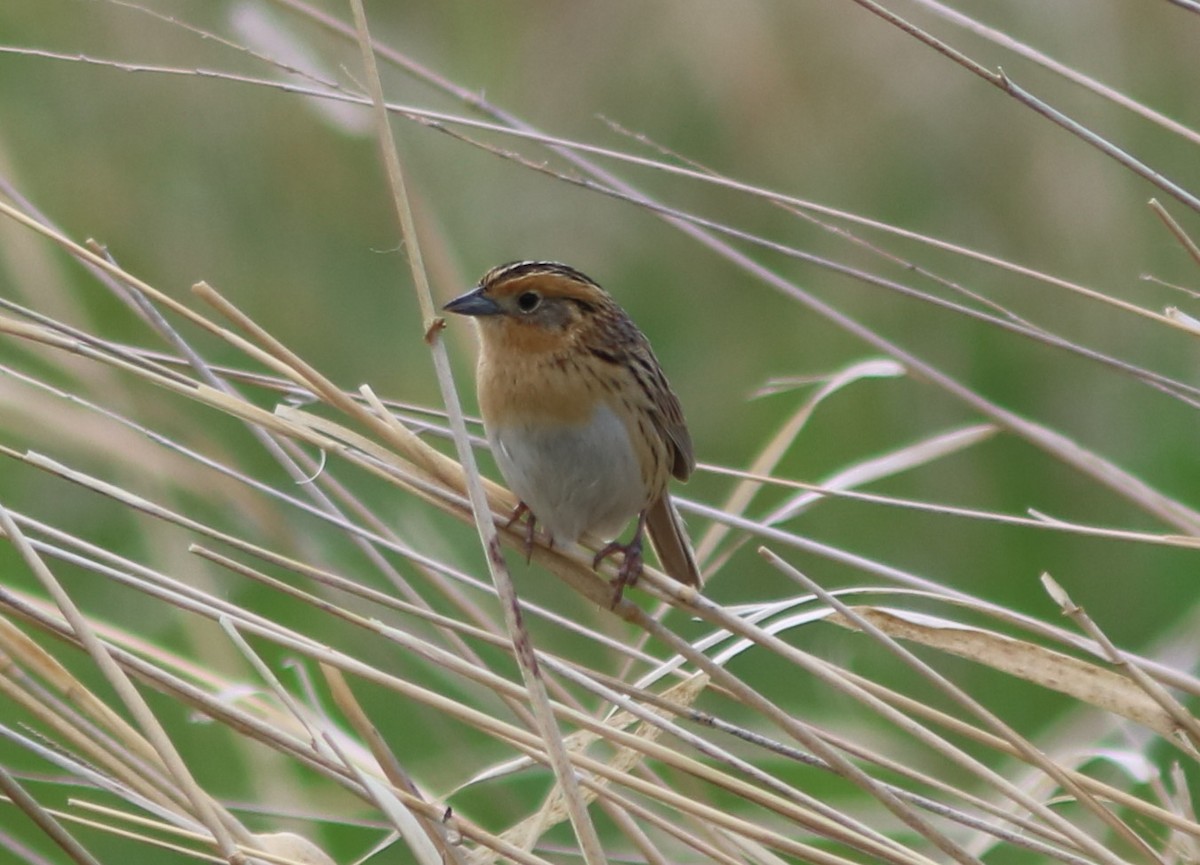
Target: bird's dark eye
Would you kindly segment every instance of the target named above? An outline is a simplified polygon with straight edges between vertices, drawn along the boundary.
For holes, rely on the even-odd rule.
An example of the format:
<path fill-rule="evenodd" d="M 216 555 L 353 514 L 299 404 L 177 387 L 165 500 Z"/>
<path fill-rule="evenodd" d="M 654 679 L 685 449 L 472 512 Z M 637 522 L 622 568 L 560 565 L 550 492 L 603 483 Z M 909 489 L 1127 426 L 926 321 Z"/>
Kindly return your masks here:
<path fill-rule="evenodd" d="M 519 295 L 517 299 L 518 308 L 523 312 L 528 313 L 533 311 L 541 304 L 541 296 L 537 293 L 533 291 L 526 291 Z"/>

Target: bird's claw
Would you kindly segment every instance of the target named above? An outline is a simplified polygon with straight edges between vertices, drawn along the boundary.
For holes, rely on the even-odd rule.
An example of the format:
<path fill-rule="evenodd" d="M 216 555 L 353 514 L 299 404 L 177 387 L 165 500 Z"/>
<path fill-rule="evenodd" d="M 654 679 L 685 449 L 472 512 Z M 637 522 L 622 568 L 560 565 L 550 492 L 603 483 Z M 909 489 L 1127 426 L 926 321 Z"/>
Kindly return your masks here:
<path fill-rule="evenodd" d="M 509 519 L 505 524 L 504 529 L 509 529 L 525 515 L 527 515 L 526 528 L 524 540 L 524 550 L 527 564 L 531 563 L 536 527 L 536 517 L 522 500 L 514 509 Z"/>
<path fill-rule="evenodd" d="M 593 560 L 593 568 L 598 569 L 603 560 L 618 552 L 623 554 L 623 560 L 615 576 L 610 582 L 614 592 L 609 609 L 613 609 L 620 603 L 625 588 L 635 585 L 642 572 L 644 563 L 642 553 L 642 539 L 640 531 L 629 544 L 622 544 L 615 541 L 608 544 L 597 553 Z"/>

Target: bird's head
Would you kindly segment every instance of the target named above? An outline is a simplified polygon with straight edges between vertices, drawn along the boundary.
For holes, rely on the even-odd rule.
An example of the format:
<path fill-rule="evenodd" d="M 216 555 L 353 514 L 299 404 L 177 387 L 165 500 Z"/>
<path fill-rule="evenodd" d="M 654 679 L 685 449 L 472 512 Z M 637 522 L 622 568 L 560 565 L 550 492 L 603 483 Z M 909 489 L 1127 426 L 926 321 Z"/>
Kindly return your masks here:
<path fill-rule="evenodd" d="M 443 307 L 445 311 L 475 317 L 485 348 L 532 351 L 555 351 L 577 339 L 579 334 L 594 324 L 620 312 L 612 298 L 589 277 L 566 265 L 543 261 L 521 261 L 498 266 L 486 272 L 474 289 L 452 300 Z"/>

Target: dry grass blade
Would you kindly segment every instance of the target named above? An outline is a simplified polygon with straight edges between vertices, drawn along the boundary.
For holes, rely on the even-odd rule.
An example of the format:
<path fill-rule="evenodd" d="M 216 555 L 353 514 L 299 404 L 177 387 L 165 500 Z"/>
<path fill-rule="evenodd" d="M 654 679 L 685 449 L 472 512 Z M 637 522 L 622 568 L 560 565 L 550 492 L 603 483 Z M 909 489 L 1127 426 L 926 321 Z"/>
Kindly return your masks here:
<path fill-rule="evenodd" d="M 127 709 L 136 719 L 158 760 L 188 798 L 196 818 L 202 821 L 212 836 L 213 842 L 223 855 L 232 855 L 235 835 L 245 838 L 245 830 L 225 815 L 196 783 L 187 765 L 178 753 L 166 731 L 125 673 L 115 662 L 86 619 L 24 536 L 5 507 L 0 504 L 0 525 L 11 543 L 19 550 L 32 571 L 36 574 L 69 624 L 70 628 L 114 689 Z"/>
<path fill-rule="evenodd" d="M 778 567 L 791 575 L 870 635 L 953 698 L 963 709 L 978 717 L 1021 753 L 1023 757 L 1044 771 L 1110 827 L 1134 849 L 1146 854 L 1154 855 L 1153 849 L 1123 821 L 1111 813 L 1087 791 L 1075 783 L 1063 769 L 1000 718 L 928 665 L 903 649 L 882 631 L 860 617 L 855 616 L 852 610 L 808 578 L 763 548 L 759 551 Z M 1068 821 L 1061 819 L 1050 810 L 1038 807 L 1030 797 L 1005 784 L 1009 793 L 1020 804 L 1031 809 L 1085 851 L 1105 861 L 1115 863 L 1121 860 Z"/>
<path fill-rule="evenodd" d="M 903 610 L 853 606 L 855 621 L 833 612 L 827 620 L 857 630 L 856 619 L 863 619 L 890 636 L 945 651 L 1066 694 L 1076 699 L 1151 728 L 1168 740 L 1182 732 L 1179 723 L 1127 677 L 1053 650 L 987 630 L 963 627 L 957 622 Z"/>
<path fill-rule="evenodd" d="M 1048 574 L 1043 574 L 1042 580 L 1049 594 L 1060 604 L 1065 614 L 1071 616 L 1099 645 L 1110 661 L 1124 671 L 1138 688 L 1170 719 L 1172 729 L 1168 735 L 1178 736 L 1194 758 L 1200 757 L 1200 750 L 1196 749 L 1200 741 L 1200 722 L 1183 706 L 1163 688 L 1121 652 L 1117 648 L 1090 618 Z"/>
<path fill-rule="evenodd" d="M 924 466 L 987 440 L 997 432 L 997 428 L 989 424 L 979 424 L 939 433 L 919 442 L 847 467 L 820 481 L 819 487 L 837 492 L 851 489 Z M 822 497 L 820 493 L 806 492 L 786 502 L 764 518 L 763 522 L 768 525 L 776 525 L 792 518 Z"/>
<path fill-rule="evenodd" d="M 832 374 L 793 414 L 779 429 L 747 469 L 752 474 L 770 475 L 798 436 L 811 416 L 825 399 L 835 394 L 841 389 L 864 379 L 902 376 L 903 369 L 890 361 L 868 360 Z M 722 505 L 722 510 L 740 515 L 745 512 L 760 485 L 748 480 L 740 482 Z M 714 524 L 696 546 L 696 557 L 703 567 L 729 531 L 724 525 Z M 711 565 L 717 570 L 729 554 Z"/>
<path fill-rule="evenodd" d="M 0 789 L 12 803 L 27 814 L 49 838 L 53 840 L 71 860 L 79 865 L 99 865 L 99 861 L 72 837 L 51 813 L 40 806 L 36 799 L 29 795 L 10 773 L 0 766 Z"/>
<path fill-rule="evenodd" d="M 821 480 L 816 486 L 835 493 L 849 490 L 929 464 L 989 438 L 997 432 L 997 428 L 989 424 L 982 424 L 935 435 L 924 441 L 848 466 Z M 810 489 L 795 496 L 761 519 L 763 525 L 774 526 L 791 519 L 826 497 L 825 493 Z M 748 539 L 742 537 L 716 556 L 711 566 L 718 570 Z M 774 484 L 769 476 L 753 469 L 749 474 L 763 476 L 763 480 L 756 482 L 746 481 L 751 487 Z M 724 513 L 738 512 L 726 503 Z M 724 523 L 717 523 L 723 528 L 727 528 Z"/>
<path fill-rule="evenodd" d="M 1196 247 L 1188 224 L 1145 202 L 1151 185 L 1191 208 L 1198 197 L 1183 168 L 1199 138 L 1169 111 L 1196 73 L 1178 7 L 1138 9 L 1138 27 L 1100 7 L 1057 14 L 918 1 L 904 20 L 875 2 L 830 6 L 655 7 L 553 16 L 448 3 L 422 8 L 328 13 L 299 0 L 164 13 L 164 3 L 109 0 L 73 14 L 13 9 L 0 48 L 3 163 L 0 217 L 0 783 L 23 801 L 0 816 L 0 859 L 89 861 L 154 862 L 644 862 L 1138 865 L 1192 861 L 1200 841 L 1190 789 L 1197 782 L 1196 565 L 1200 539 L 1195 462 Z M 525 566 L 508 491 L 484 478 L 492 465 L 457 372 L 469 362 L 468 340 L 436 310 L 488 265 L 513 257 L 559 258 L 601 278 L 649 335 L 683 402 L 701 466 L 681 499 L 710 578 L 699 592 L 651 568 L 616 608 L 588 550 L 537 544 Z M 796 401 L 746 398 L 761 383 L 813 386 Z M 413 292 L 397 291 L 396 254 L 406 257 Z M 768 561 L 740 550 L 751 540 L 782 552 Z M 75 240 L 83 225 L 105 242 Z"/>
<path fill-rule="evenodd" d="M 361 738 L 369 747 L 381 770 L 392 785 L 405 789 L 410 795 L 420 798 L 422 794 L 410 776 L 401 766 L 376 727 L 370 723 L 368 716 L 356 699 L 341 673 L 335 668 L 323 664 L 322 672 L 326 676 L 337 704 Z M 416 855 L 434 863 L 448 862 L 459 863 L 462 858 L 443 827 L 435 822 L 416 818 L 416 827 L 411 819 L 406 819 L 405 828 L 417 829 L 432 840 L 437 847 L 422 846 Z M 392 796 L 392 810 L 410 818 L 411 812 Z M 376 792 L 377 800 L 385 794 L 383 790 Z"/>

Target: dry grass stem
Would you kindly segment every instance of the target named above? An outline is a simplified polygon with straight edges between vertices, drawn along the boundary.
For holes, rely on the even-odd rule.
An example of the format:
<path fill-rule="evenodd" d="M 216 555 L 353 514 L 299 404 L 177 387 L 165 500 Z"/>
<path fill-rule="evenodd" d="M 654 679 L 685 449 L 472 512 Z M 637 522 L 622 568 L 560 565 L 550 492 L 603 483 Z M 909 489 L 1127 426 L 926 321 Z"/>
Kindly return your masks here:
<path fill-rule="evenodd" d="M 1127 79 L 1092 11 L 1070 19 L 1101 67 L 1085 74 L 1077 41 L 1041 9 L 1055 53 L 1001 8 L 984 20 L 936 0 L 917 0 L 906 19 L 872 0 L 854 0 L 876 29 L 835 10 L 750 7 L 690 23 L 662 6 L 613 41 L 621 10 L 540 18 L 489 9 L 328 13 L 297 0 L 185 13 L 115 0 L 87 6 L 84 28 L 18 12 L 0 50 L 6 125 L 0 195 L 0 662 L 0 861 L 42 862 L 494 863 L 626 862 L 1164 865 L 1194 861 L 1200 838 L 1191 789 L 1200 770 L 1195 574 L 1200 535 L 1193 437 L 1200 387 L 1193 382 L 1197 196 L 1178 167 L 1200 134 L 1165 109 L 1180 86 L 1179 36 L 1147 22 L 1161 58 Z M 680 502 L 707 580 L 699 591 L 653 568 L 610 610 L 613 564 L 591 567 L 601 537 L 562 549 L 538 537 L 526 568 L 513 494 L 492 480 L 486 442 L 455 381 L 468 342 L 436 310 L 491 257 L 516 252 L 577 262 L 615 288 L 653 340 L 685 404 L 702 463 Z M 46 129 L 53 129 L 70 195 L 47 184 Z M 1121 49 L 1141 58 L 1150 37 L 1125 27 Z M 88 111 L 61 112 L 86 80 Z M 1147 196 L 1147 186 L 1183 205 L 1182 217 Z M 796 21 L 816 40 L 795 51 Z M 829 127 L 829 105 L 857 105 Z"/>

